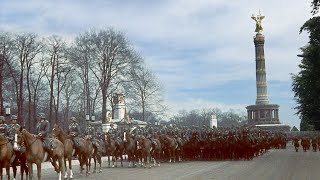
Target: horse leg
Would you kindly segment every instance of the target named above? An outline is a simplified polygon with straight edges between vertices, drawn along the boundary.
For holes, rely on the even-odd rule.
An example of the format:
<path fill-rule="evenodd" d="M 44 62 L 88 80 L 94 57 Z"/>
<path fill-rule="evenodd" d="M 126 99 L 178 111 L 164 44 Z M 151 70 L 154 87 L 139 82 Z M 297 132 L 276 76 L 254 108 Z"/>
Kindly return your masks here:
<path fill-rule="evenodd" d="M 123 166 L 123 153 L 121 152 L 120 154 L 121 166 L 122 168 Z"/>
<path fill-rule="evenodd" d="M 85 165 L 86 163 L 86 175 L 87 177 L 90 173 L 90 165 L 89 164 L 91 157 L 86 156 L 85 161 L 86 159 Z"/>
<path fill-rule="evenodd" d="M 67 162 L 67 157 L 64 158 L 64 162 L 65 172 L 64 179 L 67 179 L 68 177 L 67 167 L 66 160 Z M 69 161 L 69 158 L 68 159 Z M 70 169 L 70 166 L 69 167 Z"/>
<path fill-rule="evenodd" d="M 66 168 L 65 169 L 64 157 L 62 156 L 63 157 L 59 157 L 58 161 L 59 165 L 59 180 L 61 180 L 61 177 L 63 173 L 64 173 Z"/>
<path fill-rule="evenodd" d="M 38 180 L 42 179 L 41 178 L 41 163 L 40 163 L 38 164 L 37 165 L 37 174 Z"/>
<path fill-rule="evenodd" d="M 29 180 L 32 180 L 33 176 L 33 168 L 32 163 L 28 161 L 28 163 L 27 161 L 28 165 L 29 169 L 28 167 L 29 176 Z"/>
<path fill-rule="evenodd" d="M 10 164 L 8 163 L 7 162 L 5 166 L 6 168 L 6 172 L 8 179 L 9 180 L 10 180 Z"/>
<path fill-rule="evenodd" d="M 108 159 L 108 168 L 110 168 L 110 157 L 111 156 L 107 155 Z"/>
<path fill-rule="evenodd" d="M 3 167 L 4 166 L 0 165 L 0 179 L 2 180 L 3 179 L 2 175 L 3 177 Z"/>
<path fill-rule="evenodd" d="M 27 164 L 26 159 L 25 157 L 21 157 L 20 155 L 20 166 L 21 180 L 23 180 L 23 173 L 27 174 L 26 175 L 26 179 L 28 180 L 29 176 L 29 168 Z"/>
<path fill-rule="evenodd" d="M 70 174 L 69 178 L 72 179 L 73 179 L 73 175 L 72 166 L 72 157 L 71 155 L 68 159 L 69 166 Z"/>
<path fill-rule="evenodd" d="M 98 153 L 98 157 L 99 169 L 99 173 L 103 172 L 102 171 L 102 164 L 101 155 L 102 157 L 101 153 Z"/>
<path fill-rule="evenodd" d="M 94 168 L 93 173 L 96 173 L 96 168 L 97 158 L 96 160 L 97 156 L 95 153 L 93 157 L 94 163 Z"/>
<path fill-rule="evenodd" d="M 14 160 L 11 165 L 12 166 L 13 174 L 14 179 L 16 179 L 17 171 L 17 165 L 16 160 Z M 21 175 L 22 177 L 23 176 L 22 172 L 23 173 L 22 171 Z M 22 179 L 23 177 L 20 178 Z M 21 170 L 20 171 L 21 173 Z"/>

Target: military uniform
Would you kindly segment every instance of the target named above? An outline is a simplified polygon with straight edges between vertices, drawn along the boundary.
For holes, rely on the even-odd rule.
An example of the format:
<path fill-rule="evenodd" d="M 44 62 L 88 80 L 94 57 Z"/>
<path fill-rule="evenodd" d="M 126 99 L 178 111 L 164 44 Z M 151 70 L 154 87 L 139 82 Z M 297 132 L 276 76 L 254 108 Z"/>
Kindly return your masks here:
<path fill-rule="evenodd" d="M 112 124 L 111 127 L 108 132 L 113 140 L 115 138 L 118 136 L 118 132 L 117 131 L 113 126 Z"/>
<path fill-rule="evenodd" d="M 49 134 L 50 126 L 49 122 L 45 119 L 45 117 L 43 113 L 40 113 L 38 117 L 40 118 L 39 122 L 37 123 L 36 130 L 38 136 L 41 140 L 43 144 L 45 150 L 49 152 L 50 153 L 56 147 L 53 142 L 53 140 L 49 138 Z"/>
<path fill-rule="evenodd" d="M 69 124 L 68 129 L 68 134 L 71 135 L 73 141 L 76 148 L 79 148 L 80 146 L 79 138 L 80 132 L 80 127 L 78 123 L 76 121 L 75 117 L 71 117 L 70 120 L 72 120 L 72 123 Z"/>
<path fill-rule="evenodd" d="M 9 136 L 8 135 L 8 126 L 5 122 L 5 120 L 4 116 L 0 116 L 0 134 L 5 137 Z"/>
<path fill-rule="evenodd" d="M 90 124 L 89 124 L 86 129 L 86 133 L 84 134 L 88 135 L 91 140 L 94 138 L 95 138 L 96 134 L 94 127 Z"/>

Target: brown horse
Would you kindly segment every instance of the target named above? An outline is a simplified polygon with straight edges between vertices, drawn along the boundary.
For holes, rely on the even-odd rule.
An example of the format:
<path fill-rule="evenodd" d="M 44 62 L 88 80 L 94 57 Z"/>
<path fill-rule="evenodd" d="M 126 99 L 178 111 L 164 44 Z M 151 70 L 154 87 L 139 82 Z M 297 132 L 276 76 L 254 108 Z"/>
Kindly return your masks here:
<path fill-rule="evenodd" d="M 37 176 L 39 180 L 41 179 L 41 163 L 45 161 L 47 158 L 47 154 L 44 149 L 42 143 L 42 141 L 35 135 L 30 133 L 25 129 L 21 128 L 17 128 L 16 130 L 17 136 L 17 143 L 20 144 L 24 143 L 26 150 L 25 152 L 28 165 L 29 169 L 29 179 L 32 180 L 33 174 L 33 170 L 32 166 L 34 162 L 35 163 L 37 167 Z M 55 169 L 59 174 L 59 180 L 61 180 L 61 174 L 64 173 L 64 163 L 63 165 L 64 157 L 64 147 L 62 142 L 57 139 L 53 138 L 53 141 L 56 145 L 57 146 L 53 151 L 51 155 L 52 159 L 51 163 L 55 168 Z M 56 163 L 57 159 L 59 163 L 59 167 L 57 167 Z"/>
<path fill-rule="evenodd" d="M 27 165 L 27 161 L 25 151 L 25 146 L 20 146 L 16 152 L 14 149 L 14 157 L 11 158 L 11 165 L 13 172 L 13 179 L 16 179 L 17 175 L 17 166 L 20 166 L 20 179 L 23 180 L 23 176 L 25 172 L 27 179 L 28 177 L 29 172 L 28 168 L 29 169 Z M 13 144 L 14 147 L 18 147 L 17 142 L 17 136 L 16 134 L 14 140 Z M 13 158 L 13 162 L 12 160 Z"/>
<path fill-rule="evenodd" d="M 66 134 L 63 129 L 59 126 L 55 124 L 53 131 L 54 136 L 55 136 L 63 141 L 62 142 L 66 143 L 67 154 L 69 163 L 70 174 L 70 178 L 73 178 L 72 168 L 71 161 L 73 154 L 77 154 L 80 165 L 80 172 L 82 175 L 83 171 L 83 165 L 87 166 L 86 167 L 86 175 L 90 175 L 90 161 L 92 157 L 93 151 L 92 143 L 88 140 L 80 137 L 73 137 L 78 139 L 79 145 L 75 148 L 74 143 L 71 136 Z M 71 156 L 70 160 L 69 156 Z"/>
<path fill-rule="evenodd" d="M 101 166 L 102 162 L 101 158 L 102 160 L 102 141 L 96 138 L 88 137 L 87 138 L 91 141 L 93 148 L 93 152 L 92 156 L 94 160 L 94 169 L 93 173 L 97 173 L 96 172 L 97 161 L 99 164 L 99 171 L 97 172 L 101 173 L 102 171 Z M 88 162 L 91 164 L 90 162 L 91 160 Z"/>
<path fill-rule="evenodd" d="M 2 180 L 3 170 L 4 167 L 6 169 L 6 173 L 8 178 L 8 180 L 10 180 L 10 161 L 13 155 L 13 148 L 10 142 L 2 135 L 0 135 L 0 179 Z"/>
<path fill-rule="evenodd" d="M 83 137 L 85 138 L 80 138 L 81 145 L 85 144 L 83 148 L 81 148 L 81 153 L 79 157 L 80 163 L 80 171 L 82 174 L 83 165 L 86 165 L 86 175 L 88 176 L 90 174 L 91 168 L 91 160 L 93 156 L 94 152 L 93 144 L 92 143 L 89 138 L 90 137 Z M 81 140 L 83 139 L 84 141 Z"/>
<path fill-rule="evenodd" d="M 66 161 L 67 160 L 68 160 L 70 176 L 69 177 L 71 179 L 73 178 L 72 164 L 72 160 L 74 152 L 75 151 L 73 147 L 73 142 L 70 137 L 68 137 L 66 133 L 64 131 L 59 125 L 55 124 L 52 131 L 54 137 L 55 137 L 64 144 L 64 164 L 66 169 L 65 171 L 65 175 L 64 177 L 65 179 L 68 178 L 67 166 Z"/>
<path fill-rule="evenodd" d="M 177 139 L 167 136 L 169 135 L 163 134 L 159 136 L 159 139 L 164 148 L 165 149 L 166 149 L 169 156 L 169 162 L 175 162 L 176 158 L 176 151 L 179 145 L 176 140 Z"/>
<path fill-rule="evenodd" d="M 110 167 L 110 156 L 112 156 L 112 167 L 117 167 L 117 161 L 119 157 L 121 161 L 121 167 L 123 167 L 123 154 L 125 149 L 124 146 L 123 142 L 118 138 L 113 139 L 110 134 L 106 134 L 105 136 L 105 140 L 106 152 L 108 159 L 108 167 Z"/>
<path fill-rule="evenodd" d="M 139 149 L 141 149 L 141 153 L 142 155 L 143 161 L 142 163 L 145 168 L 147 168 L 145 167 L 151 168 L 151 158 L 152 144 L 151 140 L 144 137 L 145 136 L 140 135 L 138 139 Z"/>
<path fill-rule="evenodd" d="M 125 131 L 123 136 L 123 140 L 124 144 L 125 152 L 127 154 L 128 158 L 128 163 L 129 161 L 128 167 L 131 167 L 131 163 L 134 168 L 136 160 L 136 155 L 137 147 L 136 142 L 135 140 L 129 132 L 130 131 Z"/>

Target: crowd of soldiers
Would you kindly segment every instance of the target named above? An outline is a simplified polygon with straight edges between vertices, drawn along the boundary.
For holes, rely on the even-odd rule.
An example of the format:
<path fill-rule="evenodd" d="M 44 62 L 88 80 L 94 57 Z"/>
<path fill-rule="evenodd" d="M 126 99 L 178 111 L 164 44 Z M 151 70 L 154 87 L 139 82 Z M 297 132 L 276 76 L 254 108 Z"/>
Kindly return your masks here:
<path fill-rule="evenodd" d="M 126 129 L 118 129 L 111 123 L 110 128 L 107 133 L 113 138 L 123 139 L 123 132 L 128 131 L 133 137 L 140 136 L 144 136 L 148 138 L 152 141 L 162 135 L 166 135 L 172 138 L 179 139 L 183 144 L 180 150 L 183 148 L 183 158 L 186 159 L 240 159 L 251 159 L 255 156 L 260 155 L 270 148 L 285 148 L 287 141 L 286 134 L 279 132 L 274 132 L 261 130 L 255 127 L 251 127 L 247 126 L 231 128 L 211 128 L 207 126 L 200 127 L 192 126 L 190 127 L 174 125 L 169 126 L 161 125 L 156 126 L 149 124 L 144 128 L 137 125 Z M 71 117 L 67 132 L 72 138 L 75 148 L 79 145 L 78 138 L 83 135 L 87 135 L 94 144 L 98 139 L 104 141 L 104 134 L 100 132 L 96 132 L 95 128 L 89 122 L 86 127 L 85 134 L 81 133 L 80 127 L 75 117 Z M 43 113 L 39 113 L 38 118 L 39 119 L 36 128 L 36 135 L 42 140 L 44 148 L 49 154 L 55 148 L 55 144 L 50 139 L 50 124 Z M 20 127 L 17 123 L 17 116 L 11 115 L 11 125 L 6 125 L 4 117 L 0 115 L 0 133 L 6 136 L 13 143 L 14 140 L 15 128 Z"/>
<path fill-rule="evenodd" d="M 288 140 L 286 134 L 281 132 L 275 132 L 262 130 L 255 127 L 249 126 L 230 128 L 211 128 L 207 126 L 199 127 L 194 126 L 190 127 L 173 125 L 169 126 L 156 126 L 148 124 L 147 126 L 143 128 L 139 126 L 131 127 L 129 130 L 133 136 L 144 136 L 148 138 L 152 141 L 162 135 L 166 135 L 173 138 L 178 139 L 183 142 L 183 158 L 192 160 L 197 159 L 215 160 L 220 159 L 251 159 L 256 156 L 260 155 L 271 148 L 285 148 Z M 108 132 L 113 138 L 121 138 L 124 131 L 129 129 L 117 129 L 112 126 Z"/>

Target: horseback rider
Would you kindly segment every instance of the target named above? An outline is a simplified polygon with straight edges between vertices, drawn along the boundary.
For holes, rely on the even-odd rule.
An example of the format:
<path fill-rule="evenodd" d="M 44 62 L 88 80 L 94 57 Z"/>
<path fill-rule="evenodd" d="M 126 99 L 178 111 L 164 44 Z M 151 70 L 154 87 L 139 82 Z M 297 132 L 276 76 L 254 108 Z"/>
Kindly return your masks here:
<path fill-rule="evenodd" d="M 117 130 L 118 129 L 114 128 L 114 124 L 112 122 L 110 125 L 110 128 L 108 132 L 113 140 L 115 138 L 119 135 L 118 134 Z"/>
<path fill-rule="evenodd" d="M 41 140 L 45 151 L 49 153 L 47 154 L 52 154 L 54 148 L 56 148 L 56 146 L 53 142 L 49 137 L 49 135 L 50 125 L 48 120 L 46 120 L 45 115 L 44 113 L 39 113 L 38 116 L 38 122 L 36 128 L 37 135 L 40 139 Z"/>
<path fill-rule="evenodd" d="M 94 127 L 93 127 L 91 122 L 89 121 L 86 128 L 85 135 L 88 136 L 93 145 L 94 146 L 98 147 L 99 145 L 99 143 L 97 135 L 95 130 Z"/>
<path fill-rule="evenodd" d="M 157 144 L 155 140 L 154 139 L 155 132 L 154 131 L 153 127 L 148 125 L 146 130 L 146 134 L 147 138 L 151 141 L 153 145 L 156 145 Z"/>
<path fill-rule="evenodd" d="M 85 132 L 85 136 L 86 134 L 89 138 L 91 140 L 95 138 L 96 134 L 95 130 L 91 123 L 92 122 L 88 122 Z"/>
<path fill-rule="evenodd" d="M 21 127 L 17 122 L 17 117 L 16 115 L 12 115 L 11 118 L 11 123 L 12 124 L 8 125 L 8 140 L 10 141 L 14 148 L 14 151 L 18 152 L 19 151 L 21 152 L 25 150 L 24 147 L 25 146 L 16 147 L 19 145 L 14 146 L 15 140 L 16 129 L 22 128 Z"/>
<path fill-rule="evenodd" d="M 68 133 L 72 138 L 73 143 L 74 141 L 74 147 L 76 148 L 80 148 L 80 143 L 79 139 L 80 131 L 80 127 L 78 123 L 77 124 L 76 119 L 75 117 L 71 117 L 70 120 L 71 122 L 68 127 Z"/>
<path fill-rule="evenodd" d="M 4 116 L 0 116 L 0 134 L 5 137 L 7 137 L 8 133 L 8 126 L 5 122 L 5 117 Z"/>

